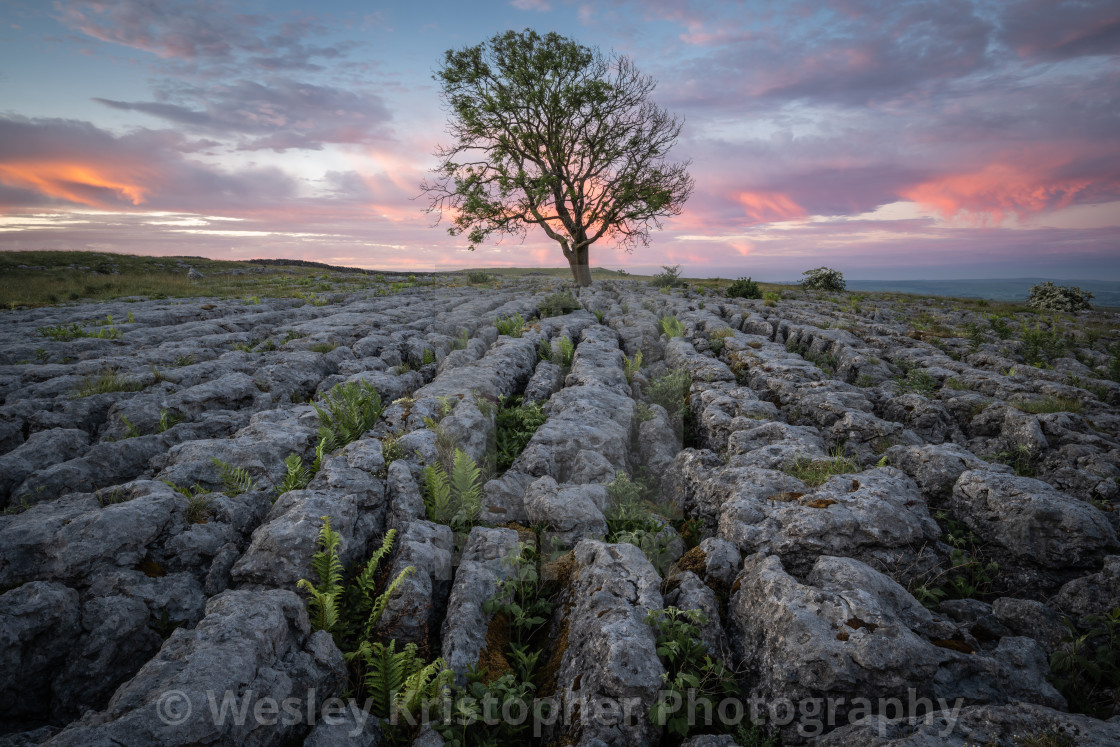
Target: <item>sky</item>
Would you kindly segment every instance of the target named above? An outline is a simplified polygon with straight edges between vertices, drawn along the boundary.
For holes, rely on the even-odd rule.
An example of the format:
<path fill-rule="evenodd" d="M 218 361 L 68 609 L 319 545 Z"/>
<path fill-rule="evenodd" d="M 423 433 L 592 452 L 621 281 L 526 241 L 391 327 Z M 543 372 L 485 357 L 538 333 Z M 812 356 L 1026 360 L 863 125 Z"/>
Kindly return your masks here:
<path fill-rule="evenodd" d="M 591 247 L 591 265 L 636 272 L 679 263 L 685 275 L 795 279 L 806 269 L 827 265 L 858 279 L 1047 278 L 1120 280 L 1120 4 L 1112 0 L 788 0 L 733 2 L 678 0 L 513 0 L 509 2 L 423 2 L 211 0 L 0 0 L 0 250 L 66 249 L 238 259 L 280 257 L 392 270 L 566 265 L 558 246 L 534 226 L 524 241 L 514 237 L 470 250 L 426 209 L 419 185 L 436 164 L 435 149 L 451 143 L 435 73 L 446 51 L 476 45 L 507 29 L 551 31 L 629 59 L 658 82 L 651 99 L 685 121 L 670 160 L 689 160 L 696 189 L 682 211 L 630 254 L 602 241 Z"/>

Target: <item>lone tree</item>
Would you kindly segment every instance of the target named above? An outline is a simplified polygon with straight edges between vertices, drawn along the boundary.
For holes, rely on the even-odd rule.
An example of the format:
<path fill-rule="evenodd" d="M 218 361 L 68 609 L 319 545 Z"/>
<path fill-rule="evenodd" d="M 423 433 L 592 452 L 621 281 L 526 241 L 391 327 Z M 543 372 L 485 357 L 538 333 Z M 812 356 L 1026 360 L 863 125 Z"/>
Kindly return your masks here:
<path fill-rule="evenodd" d="M 552 32 L 542 36 L 528 29 L 521 33 L 506 31 L 479 45 L 446 52 L 445 61 L 433 78 L 441 83 L 443 100 L 450 110 L 449 132 L 456 142 L 435 152 L 441 163 L 420 187 L 431 201 L 427 211 L 451 214 L 450 235 L 466 233 L 472 250 L 494 233 L 525 236 L 528 225 L 540 225 L 548 237 L 559 243 L 578 285 L 590 285 L 589 246 L 604 236 L 629 252 L 638 243 L 648 245 L 650 226 L 661 228 L 660 218 L 679 214 L 694 186 L 685 163 L 667 163 L 664 158 L 681 131 L 682 121 L 647 100 L 655 85 L 651 77 L 640 74 L 628 57 L 605 55 Z"/>

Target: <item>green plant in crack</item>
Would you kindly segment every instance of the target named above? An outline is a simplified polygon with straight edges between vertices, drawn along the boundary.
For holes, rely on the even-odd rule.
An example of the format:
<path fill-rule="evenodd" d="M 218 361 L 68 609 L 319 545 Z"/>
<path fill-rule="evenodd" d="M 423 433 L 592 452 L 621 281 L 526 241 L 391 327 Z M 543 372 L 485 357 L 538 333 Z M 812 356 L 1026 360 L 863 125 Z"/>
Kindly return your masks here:
<path fill-rule="evenodd" d="M 937 390 L 939 386 L 938 380 L 931 374 L 927 370 L 919 368 L 911 368 L 902 376 L 894 378 L 901 390 L 905 391 L 909 391 L 928 396 Z"/>
<path fill-rule="evenodd" d="M 689 709 L 678 709 L 670 706 L 674 699 L 662 697 L 650 710 L 650 717 L 654 724 L 665 729 L 668 734 L 684 739 L 697 727 L 730 733 L 739 723 L 725 723 L 719 714 L 718 703 L 740 693 L 734 674 L 721 659 L 711 656 L 701 638 L 700 627 L 708 622 L 699 610 L 682 610 L 672 607 L 648 612 L 646 621 L 655 631 L 657 638 L 657 653 L 667 671 L 661 675 L 666 690 L 680 698 L 676 703 L 689 702 L 698 704 L 694 712 L 712 715 L 712 724 L 696 724 L 689 717 Z"/>
<path fill-rule="evenodd" d="M 688 406 L 687 399 L 692 383 L 691 377 L 686 370 L 670 370 L 650 381 L 646 391 L 646 395 L 652 404 L 661 405 L 669 415 L 670 420 L 683 416 Z"/>
<path fill-rule="evenodd" d="M 509 569 L 509 575 L 499 583 L 497 590 L 483 605 L 483 612 L 488 615 L 502 614 L 510 627 L 510 639 L 513 644 L 524 646 L 541 627 L 550 619 L 555 604 L 543 592 L 544 587 L 540 578 L 537 566 L 538 556 L 532 544 L 520 543 L 517 554 L 512 554 L 505 559 Z"/>
<path fill-rule="evenodd" d="M 570 291 L 562 291 L 550 295 L 541 302 L 540 309 L 540 315 L 543 319 L 547 317 L 562 316 L 583 307 Z"/>
<path fill-rule="evenodd" d="M 524 329 L 526 326 L 526 322 L 520 313 L 515 313 L 514 315 L 497 318 L 494 323 L 500 335 L 505 335 L 516 338 L 520 338 Z"/>
<path fill-rule="evenodd" d="M 142 435 L 139 429 L 125 416 L 121 414 L 120 419 L 126 430 L 126 434 L 125 438 L 134 438 Z"/>
<path fill-rule="evenodd" d="M 144 389 L 144 384 L 140 381 L 120 373 L 117 369 L 110 367 L 95 376 L 87 376 L 83 378 L 74 392 L 73 397 L 78 398 L 113 392 L 134 392 Z"/>
<path fill-rule="evenodd" d="M 217 458 L 212 458 L 212 462 L 218 470 L 219 480 L 223 487 L 223 492 L 230 497 L 235 497 L 243 493 L 253 490 L 255 486 L 248 471 L 244 468 L 229 464 Z"/>
<path fill-rule="evenodd" d="M 456 448 L 452 470 L 450 476 L 440 463 L 429 464 L 423 469 L 421 478 L 424 486 L 424 499 L 427 516 L 429 520 L 459 529 L 467 529 L 476 522 L 481 508 L 482 491 L 481 470 L 470 456 Z"/>
<path fill-rule="evenodd" d="M 161 409 L 159 421 L 157 428 L 157 432 L 161 433 L 166 431 L 183 421 L 183 416 L 177 412 L 169 411 L 166 409 Z"/>
<path fill-rule="evenodd" d="M 632 384 L 634 375 L 640 371 L 643 360 L 643 354 L 640 347 L 632 358 L 624 356 L 624 371 L 627 382 Z"/>
<path fill-rule="evenodd" d="M 330 438 L 331 449 L 340 448 L 356 440 L 373 426 L 384 410 L 379 393 L 369 381 L 359 380 L 336 385 L 323 396 L 323 406 L 312 403 L 320 422 L 319 439 Z"/>
<path fill-rule="evenodd" d="M 670 315 L 659 318 L 658 325 L 659 334 L 665 335 L 670 338 L 681 337 L 685 335 L 685 329 L 682 323 L 678 320 L 676 316 Z"/>
<path fill-rule="evenodd" d="M 277 489 L 278 496 L 290 491 L 305 489 L 312 479 L 313 475 L 298 454 L 290 454 L 285 460 L 285 475 Z"/>
<path fill-rule="evenodd" d="M 495 414 L 495 446 L 494 465 L 497 476 L 504 474 L 526 447 L 539 427 L 548 419 L 540 403 L 523 403 L 520 397 L 515 397 L 507 401 L 503 396 L 499 401 Z"/>
<path fill-rule="evenodd" d="M 1072 711 L 1104 719 L 1115 713 L 1120 703 L 1120 606 L 1111 609 L 1107 614 L 1094 614 L 1086 616 L 1085 620 L 1088 630 L 1083 632 L 1068 619 L 1063 620 L 1070 634 L 1063 638 L 1059 647 L 1050 657 L 1051 681 L 1068 702 Z"/>
<path fill-rule="evenodd" d="M 714 330 L 709 333 L 709 346 L 712 352 L 717 355 L 721 352 L 725 344 L 726 338 L 734 336 L 734 331 L 726 327 Z"/>
<path fill-rule="evenodd" d="M 554 362 L 564 368 L 570 368 L 574 360 L 575 346 L 572 340 L 568 336 L 563 336 L 558 338 L 556 342 L 557 348 L 555 355 L 556 360 Z"/>
<path fill-rule="evenodd" d="M 1035 414 L 1061 412 L 1080 413 L 1083 408 L 1082 403 L 1076 397 L 1058 396 L 1045 396 L 1045 397 L 1029 400 L 1013 400 L 1008 404 L 1024 412 Z"/>
<path fill-rule="evenodd" d="M 795 458 L 793 462 L 783 467 L 783 471 L 800 480 L 810 487 L 817 487 L 828 481 L 833 475 L 855 473 L 860 472 L 862 468 L 856 461 L 846 456 L 840 450 L 836 450 L 826 459 L 815 459 L 799 456 Z"/>
<path fill-rule="evenodd" d="M 1032 477 L 1036 476 L 1036 466 L 1029 448 L 1024 445 L 1018 445 L 1011 449 L 1001 451 L 987 457 L 985 460 L 1011 466 L 1017 476 Z"/>

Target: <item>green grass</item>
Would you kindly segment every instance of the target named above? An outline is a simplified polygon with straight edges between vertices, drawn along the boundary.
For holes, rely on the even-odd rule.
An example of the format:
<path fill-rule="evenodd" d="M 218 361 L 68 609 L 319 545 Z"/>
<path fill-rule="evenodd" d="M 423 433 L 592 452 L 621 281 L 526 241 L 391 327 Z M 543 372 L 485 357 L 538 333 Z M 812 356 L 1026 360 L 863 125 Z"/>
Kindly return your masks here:
<path fill-rule="evenodd" d="M 857 462 L 838 453 L 826 459 L 815 460 L 801 457 L 796 458 L 793 463 L 786 466 L 783 471 L 800 480 L 810 487 L 816 487 L 825 483 L 834 475 L 860 472 L 862 468 Z"/>
<path fill-rule="evenodd" d="M 25 251 L 21 252 L 0 252 L 0 306 L 5 308 L 46 306 L 81 301 L 105 301 L 129 297 L 143 297 L 151 299 L 213 297 L 229 298 L 264 297 L 294 297 L 307 292 L 310 288 L 339 291 L 359 290 L 378 286 L 373 276 L 329 271 L 319 268 L 289 265 L 267 266 L 194 257 L 154 257 L 82 251 Z M 175 264 L 180 259 L 205 275 L 200 281 L 188 279 L 186 269 Z M 45 268 L 41 269 L 21 269 L 19 265 Z M 245 274 L 231 275 L 232 270 L 242 270 Z M 70 264 L 90 270 L 71 269 Z"/>
<path fill-rule="evenodd" d="M 74 392 L 74 397 L 83 397 L 112 392 L 133 392 L 142 390 L 146 387 L 142 382 L 120 373 L 115 368 L 107 368 L 97 375 L 84 377 Z"/>
<path fill-rule="evenodd" d="M 1054 396 L 1047 396 L 1038 399 L 1013 401 L 1009 403 L 1021 411 L 1034 414 L 1062 412 L 1080 413 L 1083 408 L 1082 403 L 1076 397 Z"/>

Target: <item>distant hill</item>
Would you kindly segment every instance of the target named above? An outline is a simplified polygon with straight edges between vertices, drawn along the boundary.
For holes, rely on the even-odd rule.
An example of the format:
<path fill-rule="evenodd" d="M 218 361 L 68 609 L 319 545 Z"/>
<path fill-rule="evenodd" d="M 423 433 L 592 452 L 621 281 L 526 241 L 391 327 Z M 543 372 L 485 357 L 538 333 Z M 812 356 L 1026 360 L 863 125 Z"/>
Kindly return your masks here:
<path fill-rule="evenodd" d="M 1026 299 L 1032 286 L 1042 282 L 1048 278 L 1017 278 L 1013 279 L 916 280 L 865 280 L 847 279 L 847 289 L 857 291 L 880 291 L 969 298 L 981 298 L 1000 301 L 1021 301 Z M 1094 294 L 1093 304 L 1101 306 L 1120 306 L 1120 281 L 1082 279 L 1078 280 L 1055 280 L 1055 285 L 1079 287 Z"/>

